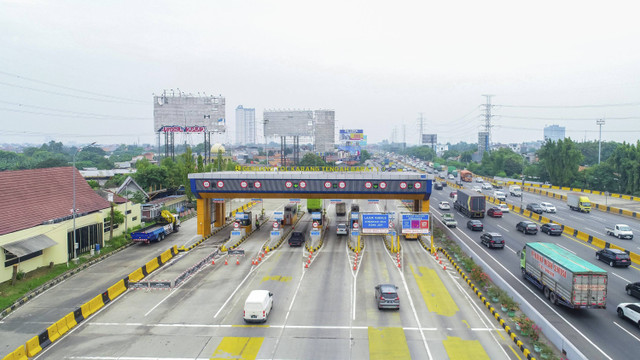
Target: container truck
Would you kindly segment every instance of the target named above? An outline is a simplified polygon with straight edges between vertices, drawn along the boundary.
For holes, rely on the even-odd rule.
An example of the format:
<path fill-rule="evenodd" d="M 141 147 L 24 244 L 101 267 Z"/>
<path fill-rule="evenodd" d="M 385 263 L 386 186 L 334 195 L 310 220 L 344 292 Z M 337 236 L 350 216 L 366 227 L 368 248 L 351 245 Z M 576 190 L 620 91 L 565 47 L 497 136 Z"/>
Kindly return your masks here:
<path fill-rule="evenodd" d="M 588 197 L 578 193 L 568 193 L 567 196 L 567 203 L 571 210 L 589 213 L 591 209 L 591 205 L 590 201 Z"/>
<path fill-rule="evenodd" d="M 168 210 L 163 210 L 158 218 L 156 218 L 156 223 L 147 227 L 131 233 L 132 242 L 141 242 L 145 243 L 156 242 L 163 240 L 168 235 L 173 232 L 177 232 L 180 224 L 180 221 L 177 215 L 171 214 Z"/>
<path fill-rule="evenodd" d="M 309 213 L 318 212 L 322 212 L 322 199 L 307 199 L 307 209 Z"/>
<path fill-rule="evenodd" d="M 345 216 L 346 214 L 346 204 L 343 202 L 338 202 L 336 205 L 336 215 L 339 216 Z"/>
<path fill-rule="evenodd" d="M 466 216 L 473 218 L 484 218 L 486 201 L 484 195 L 478 194 L 467 193 L 466 190 L 457 190 L 457 195 L 456 199 L 454 203 L 454 208 L 459 211 Z"/>
<path fill-rule="evenodd" d="M 461 169 L 460 174 L 461 181 L 468 182 L 472 182 L 472 174 L 470 171 L 466 170 L 462 170 Z"/>
<path fill-rule="evenodd" d="M 608 281 L 607 272 L 553 243 L 527 243 L 519 253 L 521 260 L 521 270 L 524 278 L 532 283 L 541 290 L 551 303 L 563 305 L 570 308 L 579 309 L 606 308 L 607 285 Z"/>

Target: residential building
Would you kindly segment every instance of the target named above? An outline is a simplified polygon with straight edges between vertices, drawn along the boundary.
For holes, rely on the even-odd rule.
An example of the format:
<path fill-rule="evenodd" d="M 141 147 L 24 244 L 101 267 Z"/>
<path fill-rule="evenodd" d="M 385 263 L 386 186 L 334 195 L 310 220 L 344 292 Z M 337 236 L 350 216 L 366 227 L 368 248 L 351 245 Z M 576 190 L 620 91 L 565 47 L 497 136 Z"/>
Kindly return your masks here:
<path fill-rule="evenodd" d="M 565 127 L 560 126 L 556 125 L 553 125 L 549 126 L 545 126 L 543 132 L 544 130 L 544 140 L 547 141 L 545 140 L 557 141 L 565 138 Z"/>

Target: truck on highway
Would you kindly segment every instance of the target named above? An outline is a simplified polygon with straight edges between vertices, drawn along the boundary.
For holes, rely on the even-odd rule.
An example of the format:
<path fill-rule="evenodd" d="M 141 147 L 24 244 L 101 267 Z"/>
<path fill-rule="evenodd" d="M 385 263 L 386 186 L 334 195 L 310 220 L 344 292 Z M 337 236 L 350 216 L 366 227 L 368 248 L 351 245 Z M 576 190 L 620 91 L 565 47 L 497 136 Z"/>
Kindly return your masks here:
<path fill-rule="evenodd" d="M 613 228 L 607 227 L 605 227 L 606 234 L 609 235 L 614 236 L 620 239 L 629 239 L 629 240 L 633 239 L 633 232 L 630 226 L 629 226 L 625 224 L 616 224 Z"/>
<path fill-rule="evenodd" d="M 443 213 L 442 216 L 442 220 L 446 227 L 453 228 L 457 227 L 457 222 L 455 219 L 453 214 L 449 213 Z"/>
<path fill-rule="evenodd" d="M 551 303 L 563 305 L 570 308 L 579 309 L 606 308 L 606 303 L 608 276 L 606 271 L 600 268 L 553 243 L 533 242 L 526 244 L 519 253 L 521 261 L 521 270 L 524 278 L 541 290 Z"/>
<path fill-rule="evenodd" d="M 472 180 L 473 176 L 471 172 L 467 170 L 462 170 L 459 172 L 461 181 L 466 182 L 472 182 Z"/>
<path fill-rule="evenodd" d="M 318 212 L 322 212 L 323 206 L 322 201 L 324 200 L 320 199 L 307 199 L 307 209 L 309 213 Z"/>
<path fill-rule="evenodd" d="M 591 205 L 590 201 L 588 197 L 578 193 L 568 193 L 567 196 L 567 203 L 571 210 L 589 213 L 591 209 Z"/>
<path fill-rule="evenodd" d="M 173 232 L 177 232 L 180 224 L 179 216 L 173 214 L 166 210 L 163 209 L 159 217 L 155 219 L 156 223 L 131 233 L 132 242 L 140 242 L 147 243 L 162 241 L 165 237 Z"/>
<path fill-rule="evenodd" d="M 457 190 L 457 195 L 456 199 L 454 203 L 454 208 L 470 218 L 484 218 L 485 210 L 486 205 L 485 196 L 481 194 L 468 193 L 467 190 L 462 190 Z"/>
<path fill-rule="evenodd" d="M 510 185 L 509 188 L 509 194 L 516 197 L 521 197 L 522 195 L 522 190 L 520 186 L 518 185 Z"/>
<path fill-rule="evenodd" d="M 346 206 L 345 202 L 338 202 L 336 205 L 336 215 L 339 216 L 345 216 L 346 214 Z"/>

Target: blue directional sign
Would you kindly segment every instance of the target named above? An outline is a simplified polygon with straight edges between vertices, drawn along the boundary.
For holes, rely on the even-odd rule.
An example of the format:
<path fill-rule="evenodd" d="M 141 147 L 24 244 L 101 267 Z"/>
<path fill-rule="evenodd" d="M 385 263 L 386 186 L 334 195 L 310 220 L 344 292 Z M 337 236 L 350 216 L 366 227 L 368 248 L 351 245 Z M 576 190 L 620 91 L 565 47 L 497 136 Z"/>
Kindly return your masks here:
<path fill-rule="evenodd" d="M 389 218 L 388 214 L 370 214 L 362 213 L 362 230 L 363 234 L 384 234 L 388 233 L 389 227 Z"/>
<path fill-rule="evenodd" d="M 241 231 L 232 231 L 231 234 L 233 236 L 241 236 Z"/>
<path fill-rule="evenodd" d="M 354 237 L 359 235 L 359 231 L 353 230 L 351 232 L 352 237 L 353 235 Z"/>
<path fill-rule="evenodd" d="M 322 218 L 322 214 L 319 212 L 314 212 L 310 215 L 312 215 L 312 219 L 314 220 L 318 220 Z"/>
<path fill-rule="evenodd" d="M 429 216 L 428 212 L 423 214 L 401 214 L 402 224 L 402 234 L 429 234 Z"/>
<path fill-rule="evenodd" d="M 279 231 L 271 231 L 271 236 L 272 236 L 276 237 L 281 235 L 281 232 Z"/>
<path fill-rule="evenodd" d="M 312 230 L 310 233 L 311 236 L 320 236 L 321 232 L 318 230 Z"/>
<path fill-rule="evenodd" d="M 283 211 L 274 211 L 273 214 L 274 219 L 277 220 L 283 220 Z"/>

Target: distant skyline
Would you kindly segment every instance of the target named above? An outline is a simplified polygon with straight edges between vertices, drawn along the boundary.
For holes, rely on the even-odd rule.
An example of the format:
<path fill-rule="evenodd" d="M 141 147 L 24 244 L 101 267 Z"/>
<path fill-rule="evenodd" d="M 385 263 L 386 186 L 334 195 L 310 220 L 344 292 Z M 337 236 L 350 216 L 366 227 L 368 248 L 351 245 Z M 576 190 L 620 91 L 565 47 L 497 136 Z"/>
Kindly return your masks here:
<path fill-rule="evenodd" d="M 0 20 L 4 30 L 0 35 L 0 143 L 44 143 L 52 140 L 66 143 L 156 143 L 153 129 L 153 95 L 168 89 L 226 97 L 227 134 L 212 140 L 235 142 L 235 108 L 239 105 L 255 108 L 259 134 L 264 109 L 335 109 L 336 128 L 364 129 L 370 144 L 389 139 L 395 126 L 400 141 L 404 124 L 408 144 L 418 144 L 418 117 L 424 116 L 424 133 L 437 133 L 439 143 L 477 142 L 478 131 L 484 127 L 483 94 L 492 94 L 492 141 L 505 143 L 542 140 L 545 125 L 565 126 L 566 136 L 578 141 L 599 139 L 597 119 L 605 119 L 601 140 L 636 142 L 640 137 L 640 50 L 635 44 L 640 34 L 634 2 L 538 1 L 534 5 L 509 1 L 478 1 L 438 2 L 327 1 L 312 3 L 287 0 L 272 2 L 246 0 L 229 2 L 198 1 L 110 2 L 0 0 Z M 199 142 L 200 136 L 190 134 L 189 142 Z"/>

